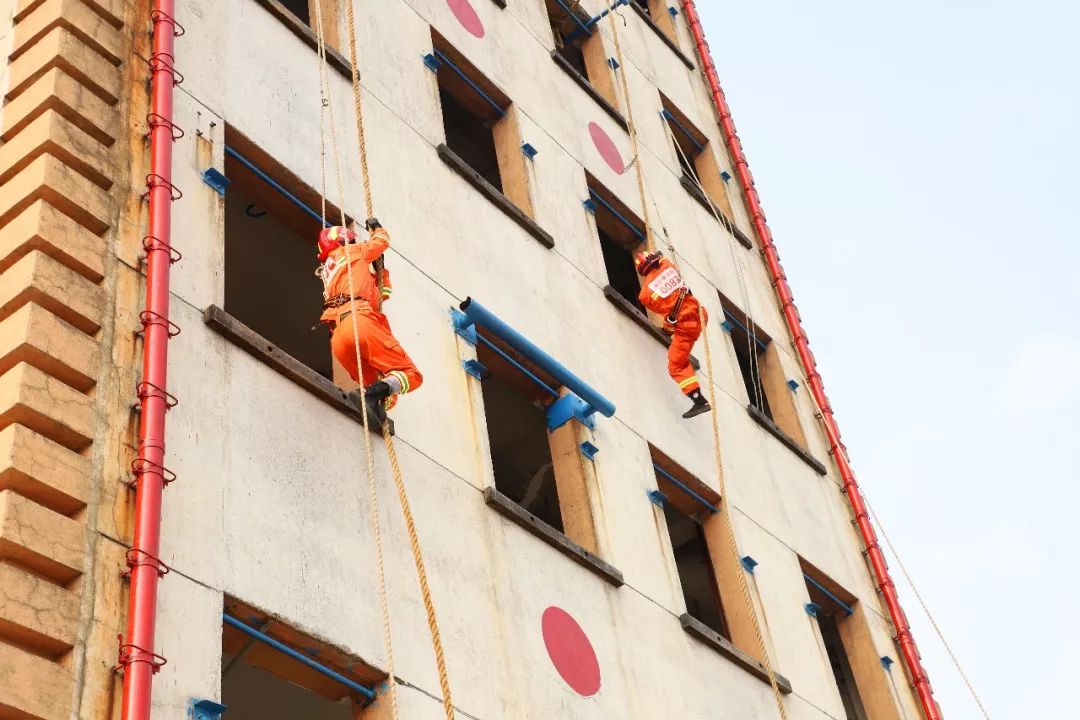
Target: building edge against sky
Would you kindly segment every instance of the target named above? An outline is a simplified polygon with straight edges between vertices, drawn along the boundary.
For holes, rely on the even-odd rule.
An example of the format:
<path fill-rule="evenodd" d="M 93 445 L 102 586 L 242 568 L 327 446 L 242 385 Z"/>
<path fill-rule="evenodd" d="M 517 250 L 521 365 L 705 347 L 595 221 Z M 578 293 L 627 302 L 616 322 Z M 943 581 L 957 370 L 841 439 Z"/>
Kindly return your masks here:
<path fill-rule="evenodd" d="M 900 718 L 921 716 L 835 465 L 748 212 L 682 3 L 636 2 L 600 19 L 603 3 L 550 0 L 382 0 L 356 4 L 374 208 L 392 235 L 394 289 L 386 314 L 427 380 L 394 411 L 396 443 L 422 542 L 457 709 L 470 717 L 777 717 L 766 665 L 774 667 L 788 718 Z M 387 671 L 360 417 L 315 325 L 321 300 L 313 249 L 322 214 L 363 216 L 344 5 L 334 0 L 178 1 L 172 13 L 127 0 L 0 1 L 4 104 L 0 121 L 0 462 L 0 718 L 112 718 L 120 715 L 121 670 L 153 674 L 153 717 L 180 717 L 197 700 L 225 703 L 227 716 L 391 717 L 388 698 L 369 706 Z M 720 496 L 709 420 L 679 420 L 684 402 L 666 374 L 665 340 L 635 304 L 637 278 L 628 262 L 647 234 L 646 216 L 658 238 L 673 241 L 683 276 L 707 310 L 714 385 L 727 495 Z M 404 717 L 442 717 L 442 703 L 412 560 L 381 440 L 373 438 L 398 704 Z M 611 418 L 574 411 L 566 379 L 489 327 L 452 323 L 452 309 L 469 296 L 618 408 Z M 133 646 L 128 635 L 128 581 L 120 572 L 160 575 L 153 647 Z M 163 480 L 160 559 L 133 548 L 135 484 Z M 164 469 L 135 461 L 147 399 L 169 406 Z M 168 321 L 144 310 L 147 253 L 171 266 Z M 140 374 L 146 335 L 171 335 L 167 389 Z M 171 198 L 171 249 L 147 230 L 147 186 Z M 150 112 L 150 71 L 174 80 L 172 118 Z M 171 138 L 171 176 L 151 177 L 149 133 Z M 153 50 L 150 28 L 176 30 L 174 59 Z M 321 14 L 327 43 L 325 107 L 314 32 Z M 641 148 L 634 159 L 629 134 L 631 116 Z"/>

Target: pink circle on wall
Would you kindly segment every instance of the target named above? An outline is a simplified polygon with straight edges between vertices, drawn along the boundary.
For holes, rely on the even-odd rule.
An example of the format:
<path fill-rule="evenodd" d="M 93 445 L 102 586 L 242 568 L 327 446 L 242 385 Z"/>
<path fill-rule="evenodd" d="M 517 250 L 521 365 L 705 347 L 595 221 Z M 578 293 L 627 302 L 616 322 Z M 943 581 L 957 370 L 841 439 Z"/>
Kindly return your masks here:
<path fill-rule="evenodd" d="M 625 163 L 616 145 L 604 129 L 594 122 L 590 122 L 588 127 L 590 135 L 594 144 L 601 156 L 613 171 L 621 175 L 625 170 Z"/>
<path fill-rule="evenodd" d="M 586 698 L 599 692 L 601 682 L 600 668 L 594 649 L 588 638 L 576 620 L 565 611 L 560 608 L 552 606 L 545 610 L 542 617 L 542 632 L 546 648 L 553 665 L 567 684 L 576 692 Z"/>
<path fill-rule="evenodd" d="M 470 0 L 447 0 L 447 3 L 457 19 L 461 24 L 469 33 L 478 38 L 483 38 L 485 34 L 485 28 L 478 14 L 470 2 Z"/>

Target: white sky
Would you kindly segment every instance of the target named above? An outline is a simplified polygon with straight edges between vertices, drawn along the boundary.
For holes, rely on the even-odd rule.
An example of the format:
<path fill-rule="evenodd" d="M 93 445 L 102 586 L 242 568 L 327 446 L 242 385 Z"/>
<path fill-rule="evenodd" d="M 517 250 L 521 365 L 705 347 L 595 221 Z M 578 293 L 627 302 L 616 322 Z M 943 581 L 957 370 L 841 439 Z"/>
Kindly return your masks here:
<path fill-rule="evenodd" d="M 1080 167 L 1077 115 L 1080 110 L 1080 4 L 1059 0 L 923 0 L 885 5 L 850 0 L 743 2 L 698 1 L 699 10 L 791 284 L 861 483 L 994 720 L 1079 717 L 1070 692 L 1080 667 L 1080 631 L 1074 615 L 1080 604 L 1076 537 L 1080 416 L 1080 244 L 1075 223 Z M 982 718 L 894 562 L 890 560 L 937 696 L 948 720 Z"/>

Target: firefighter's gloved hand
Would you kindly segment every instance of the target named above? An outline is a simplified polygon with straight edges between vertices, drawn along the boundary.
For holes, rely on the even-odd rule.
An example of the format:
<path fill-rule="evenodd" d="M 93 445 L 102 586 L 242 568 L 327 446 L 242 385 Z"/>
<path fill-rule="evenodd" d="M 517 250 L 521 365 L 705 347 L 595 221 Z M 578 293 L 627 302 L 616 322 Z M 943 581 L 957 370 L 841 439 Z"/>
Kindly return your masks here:
<path fill-rule="evenodd" d="M 365 228 L 370 231 L 380 229 L 382 228 L 382 226 L 378 219 L 374 217 L 370 217 L 365 222 Z"/>

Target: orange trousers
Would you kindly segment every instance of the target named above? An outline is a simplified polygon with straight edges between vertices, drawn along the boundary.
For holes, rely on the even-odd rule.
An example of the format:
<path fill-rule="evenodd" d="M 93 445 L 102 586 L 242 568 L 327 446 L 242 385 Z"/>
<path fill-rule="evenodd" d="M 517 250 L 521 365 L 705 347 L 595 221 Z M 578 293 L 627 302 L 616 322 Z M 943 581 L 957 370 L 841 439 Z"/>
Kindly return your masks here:
<path fill-rule="evenodd" d="M 671 336 L 672 341 L 668 352 L 668 371 L 683 393 L 688 395 L 699 389 L 700 385 L 691 361 L 691 352 L 703 329 L 701 312 L 707 324 L 707 316 L 694 296 L 687 296 L 676 319 Z"/>
<path fill-rule="evenodd" d="M 367 312 L 354 312 L 340 319 L 331 335 L 331 348 L 334 355 L 354 380 L 361 383 L 365 388 L 385 376 L 396 376 L 401 384 L 403 394 L 416 390 L 422 385 L 423 377 L 392 333 L 386 315 L 372 310 Z M 361 360 L 360 372 L 358 373 L 354 332 L 354 318 L 359 341 Z"/>

